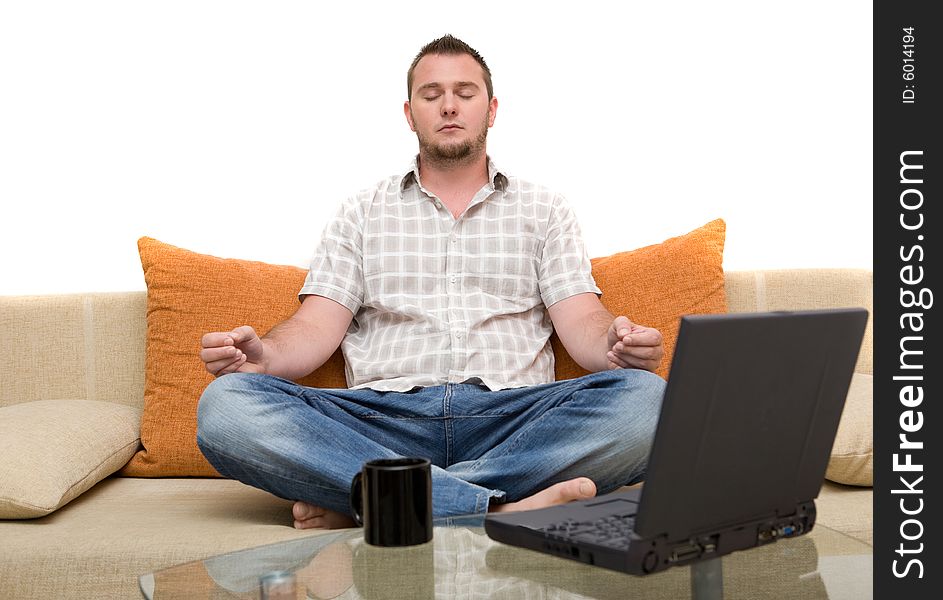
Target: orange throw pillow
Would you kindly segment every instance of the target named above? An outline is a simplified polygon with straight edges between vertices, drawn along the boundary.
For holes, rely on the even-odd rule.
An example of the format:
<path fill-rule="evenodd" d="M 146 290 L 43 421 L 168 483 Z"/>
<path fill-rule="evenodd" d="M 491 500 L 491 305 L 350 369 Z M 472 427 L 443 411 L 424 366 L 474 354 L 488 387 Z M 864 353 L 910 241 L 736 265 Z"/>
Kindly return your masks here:
<path fill-rule="evenodd" d="M 657 328 L 664 336 L 665 357 L 657 373 L 667 379 L 678 331 L 680 317 L 687 314 L 727 312 L 722 263 L 725 238 L 725 222 L 717 219 L 684 235 L 650 246 L 601 258 L 592 259 L 592 272 L 598 286 L 603 292 L 601 302 L 615 316 L 624 315 L 637 324 Z M 555 333 L 552 340 L 556 363 L 554 368 L 557 380 L 568 379 L 588 374 L 566 352 Z"/>
<path fill-rule="evenodd" d="M 121 471 L 122 475 L 142 477 L 180 476 L 219 476 L 202 455 L 196 444 L 196 411 L 199 398 L 212 379 L 199 357 L 202 334 L 213 331 L 227 331 L 239 325 L 251 325 L 262 335 L 279 322 L 290 316 L 299 305 L 297 297 L 306 275 L 304 269 L 249 261 L 217 258 L 181 249 L 144 236 L 138 243 L 148 293 L 144 407 L 141 426 L 142 448 Z M 346 387 L 342 357 L 339 350 L 324 366 L 300 381 L 304 385 L 326 388 Z"/>

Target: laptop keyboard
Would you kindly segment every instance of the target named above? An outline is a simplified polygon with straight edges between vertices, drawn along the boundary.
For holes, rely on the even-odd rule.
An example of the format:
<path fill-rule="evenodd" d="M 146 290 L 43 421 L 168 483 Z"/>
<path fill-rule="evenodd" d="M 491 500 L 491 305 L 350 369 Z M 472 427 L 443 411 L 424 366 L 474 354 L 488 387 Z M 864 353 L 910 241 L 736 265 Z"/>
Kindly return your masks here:
<path fill-rule="evenodd" d="M 626 549 L 629 545 L 629 539 L 634 529 L 635 514 L 619 514 L 617 515 L 610 515 L 591 521 L 576 521 L 571 519 L 550 525 L 539 529 L 548 537 L 560 540 L 590 543 L 616 549 Z"/>

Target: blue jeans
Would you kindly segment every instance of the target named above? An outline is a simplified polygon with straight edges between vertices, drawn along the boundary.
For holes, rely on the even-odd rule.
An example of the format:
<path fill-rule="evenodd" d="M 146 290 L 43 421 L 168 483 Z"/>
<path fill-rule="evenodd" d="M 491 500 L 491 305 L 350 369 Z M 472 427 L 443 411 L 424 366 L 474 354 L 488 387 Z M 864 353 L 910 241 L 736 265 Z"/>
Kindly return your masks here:
<path fill-rule="evenodd" d="M 592 478 L 601 494 L 643 479 L 664 391 L 664 381 L 650 372 L 621 368 L 542 385 L 496 391 L 474 384 L 449 384 L 404 392 L 381 392 L 365 389 L 312 389 L 269 375 L 235 373 L 219 377 L 208 386 L 199 402 L 197 440 L 202 453 L 221 474 L 290 500 L 300 500 L 349 515 L 350 480 L 367 460 L 405 456 L 427 457 L 432 463 L 434 517 L 485 512 L 491 502 L 518 501 L 557 482 L 580 476 Z"/>

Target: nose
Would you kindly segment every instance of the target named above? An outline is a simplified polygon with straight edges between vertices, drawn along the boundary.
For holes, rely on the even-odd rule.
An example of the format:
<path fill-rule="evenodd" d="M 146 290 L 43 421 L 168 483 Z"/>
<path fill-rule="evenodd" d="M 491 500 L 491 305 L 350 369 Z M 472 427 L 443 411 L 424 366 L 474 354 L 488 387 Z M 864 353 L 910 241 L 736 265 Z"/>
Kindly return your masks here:
<path fill-rule="evenodd" d="M 443 117 L 454 116 L 457 114 L 457 104 L 455 95 L 449 92 L 443 95 L 443 102 L 441 108 L 441 114 Z"/>

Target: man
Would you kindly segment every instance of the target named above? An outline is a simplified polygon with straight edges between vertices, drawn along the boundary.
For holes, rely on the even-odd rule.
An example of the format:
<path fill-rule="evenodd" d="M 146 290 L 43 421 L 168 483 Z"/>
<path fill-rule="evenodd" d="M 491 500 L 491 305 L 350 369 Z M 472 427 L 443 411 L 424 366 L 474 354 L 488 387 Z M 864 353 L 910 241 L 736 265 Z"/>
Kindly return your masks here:
<path fill-rule="evenodd" d="M 481 55 L 462 41 L 448 35 L 424 46 L 409 69 L 404 116 L 419 140 L 419 154 L 407 173 L 390 178 L 346 201 L 324 232 L 300 296 L 298 312 L 260 338 L 250 326 L 203 336 L 201 358 L 217 378 L 203 394 L 198 411 L 198 446 L 219 473 L 292 500 L 296 528 L 349 526 L 349 481 L 367 460 L 400 456 L 424 456 L 433 462 L 433 513 L 440 516 L 497 510 L 524 510 L 585 498 L 642 480 L 665 383 L 652 373 L 663 357 L 661 333 L 609 313 L 601 304 L 575 218 L 562 196 L 516 178 L 496 167 L 486 154 L 486 137 L 497 113 L 490 72 Z M 291 383 L 321 366 L 340 345 L 344 353 L 349 390 L 317 390 Z M 553 382 L 551 323 L 570 355 L 592 374 L 575 380 Z"/>

